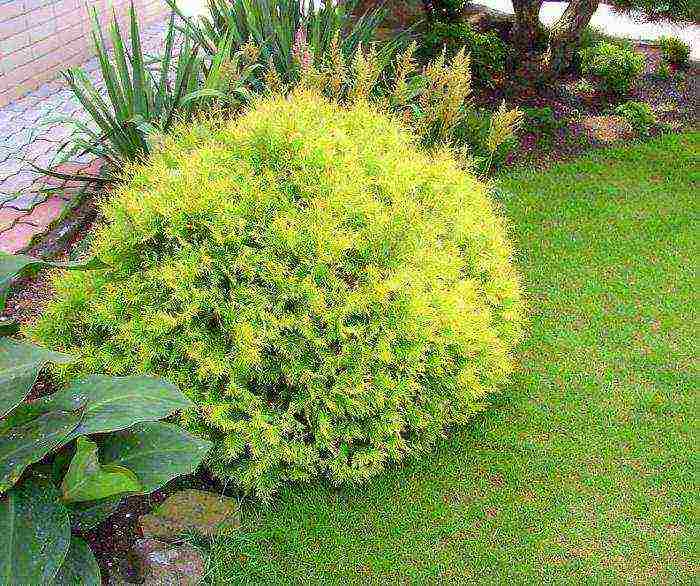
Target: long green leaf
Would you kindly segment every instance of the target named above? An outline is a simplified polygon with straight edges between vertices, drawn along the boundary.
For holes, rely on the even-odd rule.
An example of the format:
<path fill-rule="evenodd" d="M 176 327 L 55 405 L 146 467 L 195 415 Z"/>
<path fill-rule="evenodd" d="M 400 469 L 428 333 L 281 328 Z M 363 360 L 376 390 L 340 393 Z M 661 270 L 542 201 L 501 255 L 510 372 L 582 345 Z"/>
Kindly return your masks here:
<path fill-rule="evenodd" d="M 15 408 L 25 399 L 35 382 L 42 367 L 49 363 L 65 364 L 75 360 L 72 356 L 47 350 L 28 343 L 21 343 L 5 338 L 0 338 L 0 419 L 6 415 Z"/>
<path fill-rule="evenodd" d="M 166 100 L 166 93 L 168 86 L 168 76 L 170 72 L 170 66 L 174 44 L 175 28 L 174 23 L 175 13 L 172 11 L 166 37 L 164 53 L 161 63 L 160 78 L 157 88 L 156 95 L 154 101 L 154 107 L 156 112 L 161 112 Z"/>
<path fill-rule="evenodd" d="M 0 430 L 0 493 L 4 491 L 17 482 L 26 468 L 30 465 L 38 461 L 51 452 L 61 447 L 69 441 L 72 433 L 79 425 L 82 415 L 81 410 L 70 410 L 43 414 L 23 425 Z"/>
<path fill-rule="evenodd" d="M 128 64 L 128 56 L 116 17 L 113 17 L 109 30 L 112 41 L 112 52 L 114 56 L 115 66 L 115 74 L 112 80 L 113 85 L 120 90 L 119 101 L 112 105 L 119 106 L 119 114 L 122 119 L 129 116 L 133 113 L 134 101 L 133 89 Z M 112 78 L 112 73 L 103 71 L 103 75 L 106 81 Z M 130 7 L 130 15 L 134 9 L 132 4 Z"/>
<path fill-rule="evenodd" d="M 113 68 L 109 58 L 107 50 L 99 23 L 96 8 L 92 7 L 91 11 L 93 44 L 99 61 L 104 83 L 106 88 L 116 115 L 126 115 L 124 109 L 127 102 L 123 87 L 118 83 L 118 79 L 113 72 L 115 68 L 119 74 L 122 70 L 119 66 L 119 61 L 120 55 L 123 59 L 123 53 L 120 49 L 118 41 L 114 39 L 114 34 L 110 35 L 113 47 L 113 53 L 117 62 L 117 67 Z M 113 33 L 114 23 L 109 32 Z"/>
<path fill-rule="evenodd" d="M 140 41 L 140 32 L 138 23 L 138 19 L 132 5 L 132 10 L 130 10 L 130 20 L 132 49 L 130 57 L 132 70 L 134 94 L 134 113 L 142 115 L 144 118 L 149 119 L 149 107 L 147 89 L 147 78 L 145 74 L 145 68 Z"/>
<path fill-rule="evenodd" d="M 161 379 L 144 376 L 123 377 L 92 376 L 76 382 L 67 389 L 58 392 L 46 399 L 41 400 L 41 408 L 51 411 L 62 410 L 81 401 L 87 400 L 81 425 L 72 433 L 72 437 L 121 430 L 140 422 L 155 421 L 168 417 L 176 411 L 192 407 L 193 403 L 179 391 L 176 386 Z"/>
<path fill-rule="evenodd" d="M 81 104 L 91 116 L 102 132 L 121 154 L 123 159 L 137 158 L 141 153 L 138 142 L 134 143 L 133 138 L 129 137 L 128 129 L 120 123 L 102 97 L 92 85 L 84 72 L 76 69 L 69 72 L 68 77 L 71 88 Z"/>

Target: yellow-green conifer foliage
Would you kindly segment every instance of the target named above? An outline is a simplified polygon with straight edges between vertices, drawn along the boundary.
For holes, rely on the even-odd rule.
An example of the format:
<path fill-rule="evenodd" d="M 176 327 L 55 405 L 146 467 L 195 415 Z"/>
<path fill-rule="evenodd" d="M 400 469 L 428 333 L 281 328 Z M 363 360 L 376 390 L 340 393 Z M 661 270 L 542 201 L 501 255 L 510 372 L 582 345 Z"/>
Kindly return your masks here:
<path fill-rule="evenodd" d="M 57 295 L 30 334 L 51 348 L 77 353 L 81 360 L 64 375 L 93 372 L 113 374 L 155 373 L 178 384 L 200 409 L 183 415 L 182 424 L 217 441 L 209 463 L 214 473 L 267 497 L 283 482 L 323 476 L 335 483 L 363 481 L 410 454 L 427 450 L 452 426 L 463 423 L 484 408 L 485 398 L 505 382 L 513 367 L 512 351 L 522 332 L 523 312 L 520 289 L 504 227 L 483 184 L 457 164 L 447 151 L 425 153 L 401 125 L 362 100 L 346 109 L 302 89 L 287 98 L 270 95 L 236 120 L 181 127 L 148 162 L 129 170 L 126 182 L 102 204 L 106 222 L 96 235 L 94 248 L 109 270 L 60 274 L 55 280 Z"/>

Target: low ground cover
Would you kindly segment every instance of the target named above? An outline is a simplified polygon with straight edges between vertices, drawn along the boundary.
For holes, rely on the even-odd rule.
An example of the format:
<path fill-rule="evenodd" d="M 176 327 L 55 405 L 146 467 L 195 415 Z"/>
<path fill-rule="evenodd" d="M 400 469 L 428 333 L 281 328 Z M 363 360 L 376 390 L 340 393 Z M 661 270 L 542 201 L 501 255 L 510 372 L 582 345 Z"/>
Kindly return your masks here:
<path fill-rule="evenodd" d="M 594 583 L 689 583 L 693 581 L 693 509 L 695 501 L 692 454 L 694 450 L 692 414 L 697 409 L 691 364 L 697 330 L 692 321 L 694 244 L 692 218 L 697 212 L 697 156 L 700 134 L 666 136 L 652 142 L 600 152 L 542 174 L 526 172 L 499 182 L 502 200 L 512 223 L 531 306 L 531 335 L 522 347 L 520 373 L 488 413 L 440 446 L 438 453 L 386 474 L 360 489 L 336 491 L 318 483 L 289 488 L 270 507 L 250 502 L 243 507 L 243 531 L 223 536 L 213 544 L 210 576 L 214 583 L 392 583 L 399 579 L 427 583 L 472 580 L 490 583 L 569 583 L 573 580 Z"/>

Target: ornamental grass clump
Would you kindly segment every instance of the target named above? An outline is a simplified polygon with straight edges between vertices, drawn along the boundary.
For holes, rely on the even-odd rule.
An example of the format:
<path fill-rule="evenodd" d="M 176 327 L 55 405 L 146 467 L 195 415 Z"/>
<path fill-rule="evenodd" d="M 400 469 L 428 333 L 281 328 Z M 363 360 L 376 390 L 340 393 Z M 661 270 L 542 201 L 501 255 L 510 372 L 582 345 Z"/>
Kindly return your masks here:
<path fill-rule="evenodd" d="M 344 108 L 304 89 L 285 97 L 267 96 L 237 120 L 200 123 L 178 129 L 145 164 L 129 169 L 125 183 L 102 205 L 106 221 L 95 237 L 94 252 L 110 267 L 102 271 L 59 274 L 55 281 L 57 296 L 30 333 L 46 346 L 79 354 L 78 364 L 64 367 L 64 376 L 101 371 L 112 374 L 155 373 L 175 383 L 198 405 L 181 416 L 182 425 L 216 442 L 208 465 L 215 474 L 265 498 L 284 482 L 324 477 L 337 484 L 363 481 L 409 455 L 427 451 L 450 427 L 464 423 L 486 407 L 487 397 L 504 384 L 513 368 L 512 350 L 522 334 L 523 312 L 520 288 L 504 226 L 483 183 L 462 169 L 446 149 L 426 153 L 399 122 L 362 99 Z"/>

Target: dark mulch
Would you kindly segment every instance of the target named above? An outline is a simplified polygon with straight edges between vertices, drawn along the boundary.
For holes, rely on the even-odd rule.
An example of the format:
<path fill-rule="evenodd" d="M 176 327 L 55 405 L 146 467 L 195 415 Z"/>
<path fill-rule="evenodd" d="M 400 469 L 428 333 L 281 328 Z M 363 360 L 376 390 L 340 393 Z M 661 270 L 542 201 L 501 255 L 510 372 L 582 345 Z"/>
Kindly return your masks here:
<path fill-rule="evenodd" d="M 78 203 L 61 223 L 46 234 L 38 243 L 34 244 L 26 254 L 47 260 L 58 262 L 64 262 L 78 259 L 72 258 L 86 234 L 90 233 L 98 220 L 98 214 L 95 194 L 90 193 Z M 51 280 L 49 271 L 40 271 L 40 273 L 17 280 L 8 299 L 6 309 L 0 315 L 16 319 L 23 326 L 32 322 L 40 315 L 52 294 Z"/>

